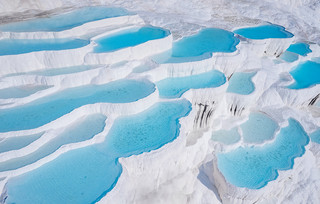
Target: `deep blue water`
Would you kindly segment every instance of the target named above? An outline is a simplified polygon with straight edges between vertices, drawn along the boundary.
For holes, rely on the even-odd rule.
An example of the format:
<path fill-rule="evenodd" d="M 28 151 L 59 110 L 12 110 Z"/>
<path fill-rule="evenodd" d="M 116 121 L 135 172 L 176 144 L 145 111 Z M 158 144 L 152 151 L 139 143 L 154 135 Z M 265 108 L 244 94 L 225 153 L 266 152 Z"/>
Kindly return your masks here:
<path fill-rule="evenodd" d="M 133 80 L 120 80 L 101 85 L 90 85 L 67 89 L 45 97 L 36 100 L 25 105 L 8 109 L 0 110 L 0 132 L 4 132 L 29 129 L 36 128 L 48 123 L 70 112 L 75 109 L 87 104 L 92 104 L 101 102 L 114 103 L 126 103 L 136 101 L 147 96 L 155 91 L 155 86 L 153 83 L 145 81 L 145 82 Z"/>
<path fill-rule="evenodd" d="M 288 87 L 288 88 L 293 89 L 300 89 L 307 88 L 320 83 L 320 64 L 312 61 L 307 61 L 302 63 L 301 63 L 291 71 L 290 72 L 295 81 L 294 83 L 289 86 Z"/>
<path fill-rule="evenodd" d="M 309 143 L 309 138 L 301 125 L 295 119 L 289 119 L 289 126 L 282 128 L 280 132 L 276 137 L 275 141 L 269 144 L 266 144 L 260 147 L 256 146 L 250 147 L 240 147 L 230 152 L 218 154 L 218 167 L 221 172 L 229 183 L 239 187 L 245 187 L 251 189 L 258 189 L 264 187 L 268 182 L 276 179 L 278 175 L 278 171 L 292 169 L 294 163 L 294 159 L 303 155 L 305 151 L 305 146 Z"/>
<path fill-rule="evenodd" d="M 95 41 L 98 45 L 94 48 L 94 52 L 98 53 L 105 52 L 110 52 L 118 50 L 123 48 L 135 46 L 151 40 L 159 39 L 167 36 L 171 33 L 170 32 L 161 28 L 156 27 L 146 26 L 147 27 L 133 28 L 122 31 L 109 35 L 107 35 L 96 40 Z"/>
<path fill-rule="evenodd" d="M 118 161 L 118 157 L 125 157 L 150 151 L 159 148 L 165 144 L 174 140 L 179 134 L 180 125 L 178 119 L 187 115 L 191 109 L 191 104 L 185 100 L 182 101 L 157 103 L 146 111 L 134 115 L 121 117 L 115 120 L 104 142 L 83 148 L 66 152 L 54 160 L 32 171 L 11 179 L 7 184 L 8 196 L 6 203 L 21 203 L 28 204 L 41 203 L 45 200 L 46 203 L 75 203 L 79 204 L 93 203 L 99 200 L 114 187 L 122 171 L 121 166 Z"/>
<path fill-rule="evenodd" d="M 310 48 L 309 44 L 303 43 L 297 43 L 290 45 L 290 47 L 286 50 L 297 54 L 298 54 L 302 56 L 307 56 L 307 54 L 312 52 L 312 50 Z"/>
<path fill-rule="evenodd" d="M 159 95 L 164 98 L 176 98 L 180 97 L 183 93 L 190 89 L 208 88 L 212 87 L 216 87 L 220 86 L 225 83 L 226 79 L 223 73 L 220 72 L 216 70 L 212 70 L 212 71 L 196 75 L 194 75 L 183 77 L 167 78 L 160 81 L 156 83 L 157 86 L 159 90 Z"/>
<path fill-rule="evenodd" d="M 129 15 L 130 13 L 124 9 L 120 8 L 116 8 L 104 7 L 87 7 L 61 14 L 52 16 L 50 17 L 40 18 L 24 21 L 6 24 L 0 25 L 0 31 L 19 32 L 27 32 L 48 31 L 56 31 L 56 32 L 69 29 L 76 27 L 88 22 L 93 21 L 120 16 Z"/>
<path fill-rule="evenodd" d="M 278 38 L 289 38 L 293 37 L 293 34 L 285 30 L 285 28 L 281 26 L 272 24 L 268 24 L 270 25 L 263 25 L 255 27 L 250 27 L 238 29 L 233 32 L 246 38 L 253 39 L 259 39 Z"/>
<path fill-rule="evenodd" d="M 0 40 L 0 56 L 7 55 L 14 55 L 21 54 L 38 51 L 45 51 L 62 50 L 79 48 L 88 45 L 90 42 L 87 40 L 66 38 L 64 39 L 6 39 Z"/>

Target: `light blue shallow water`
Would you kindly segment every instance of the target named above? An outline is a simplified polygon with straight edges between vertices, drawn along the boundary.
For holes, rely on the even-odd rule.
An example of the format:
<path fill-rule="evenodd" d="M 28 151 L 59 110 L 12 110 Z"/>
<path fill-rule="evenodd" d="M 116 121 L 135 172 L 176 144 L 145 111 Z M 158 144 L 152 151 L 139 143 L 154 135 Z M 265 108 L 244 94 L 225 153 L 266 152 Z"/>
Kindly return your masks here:
<path fill-rule="evenodd" d="M 239 72 L 235 72 L 231 77 L 229 83 L 229 85 L 227 89 L 227 92 L 235 93 L 243 95 L 248 95 L 254 91 L 255 89 L 255 87 L 252 81 L 252 77 L 257 73 L 255 72 L 251 73 Z"/>
<path fill-rule="evenodd" d="M 316 143 L 320 144 L 320 129 L 317 130 L 310 134 L 311 141 Z"/>
<path fill-rule="evenodd" d="M 293 37 L 293 34 L 292 34 L 287 31 L 286 31 L 284 27 L 277 25 L 272 24 L 268 25 L 263 25 L 255 27 L 250 27 L 238 29 L 233 32 L 246 38 L 253 39 L 259 39 L 278 38 L 289 38 Z"/>
<path fill-rule="evenodd" d="M 65 130 L 60 134 L 56 136 L 51 140 L 47 143 L 41 145 L 41 147 L 33 152 L 20 157 L 3 162 L 0 162 L 0 170 L 1 172 L 10 170 L 14 170 L 25 166 L 33 163 L 53 153 L 57 150 L 63 145 L 73 143 L 84 141 L 90 139 L 95 135 L 103 131 L 105 124 L 106 117 L 99 114 L 94 115 L 90 115 L 83 119 L 79 119 L 76 124 L 72 125 Z"/>
<path fill-rule="evenodd" d="M 17 150 L 22 148 L 30 144 L 41 137 L 44 134 L 42 133 L 37 133 L 39 134 L 28 135 L 17 137 L 12 137 L 6 138 L 0 141 L 0 153 L 1 153 L 13 150 Z"/>
<path fill-rule="evenodd" d="M 38 51 L 45 51 L 62 50 L 79 48 L 88 45 L 90 42 L 87 40 L 67 38 L 63 39 L 6 39 L 0 40 L 0 56 L 7 55 L 14 55 L 21 54 Z"/>
<path fill-rule="evenodd" d="M 0 99 L 18 98 L 22 98 L 28 96 L 29 96 L 39 91 L 47 89 L 53 86 L 20 86 L 18 87 L 13 87 L 2 89 L 0 89 Z"/>
<path fill-rule="evenodd" d="M 290 72 L 295 81 L 294 83 L 289 86 L 288 87 L 288 88 L 293 89 L 300 89 L 307 88 L 320 83 L 320 63 L 318 63 L 311 61 L 307 61 L 300 64 L 291 71 Z"/>
<path fill-rule="evenodd" d="M 290 47 L 286 50 L 297 54 L 298 54 L 302 56 L 307 56 L 307 54 L 312 52 L 312 50 L 310 48 L 309 44 L 303 43 L 297 43 L 290 45 Z"/>
<path fill-rule="evenodd" d="M 249 143 L 262 143 L 265 141 L 273 139 L 275 132 L 279 127 L 277 123 L 272 119 L 266 115 L 261 113 L 251 113 L 249 116 L 249 120 L 244 123 L 240 126 L 242 130 L 244 142 Z"/>
<path fill-rule="evenodd" d="M 212 140 L 216 141 L 221 142 L 227 145 L 237 143 L 239 140 L 240 142 L 240 135 L 238 131 L 238 127 L 237 129 L 236 127 L 229 130 L 219 130 L 212 133 Z"/>
<path fill-rule="evenodd" d="M 202 30 L 198 33 L 194 35 L 182 38 L 182 39 L 175 42 L 173 44 L 172 50 L 169 51 L 156 56 L 154 56 L 154 60 L 160 63 L 172 63 L 179 62 L 194 61 L 202 59 L 209 58 L 213 52 L 234 52 L 236 49 L 236 45 L 240 42 L 239 39 L 234 36 L 234 33 L 222 29 L 212 28 L 208 28 Z"/>
<path fill-rule="evenodd" d="M 305 145 L 309 143 L 309 138 L 301 125 L 295 119 L 289 119 L 289 126 L 282 128 L 280 132 L 273 143 L 263 145 L 262 147 L 241 147 L 227 153 L 218 154 L 218 167 L 228 182 L 239 187 L 244 187 L 252 189 L 258 189 L 264 187 L 268 182 L 276 179 L 278 175 L 278 170 L 287 170 L 292 168 L 294 164 L 294 159 L 303 155 L 305 151 Z"/>
<path fill-rule="evenodd" d="M 288 51 L 286 51 L 282 54 L 281 54 L 280 58 L 287 62 L 293 62 L 297 60 L 298 60 L 299 57 L 298 54 Z"/>
<path fill-rule="evenodd" d="M 39 127 L 52 121 L 70 112 L 75 109 L 87 104 L 91 104 L 103 102 L 112 103 L 126 103 L 136 101 L 147 96 L 155 91 L 155 85 L 152 83 L 147 81 L 125 80 L 119 80 L 102 85 L 90 85 L 67 89 L 45 97 L 21 106 L 8 109 L 0 110 L 0 132 L 12 131 L 30 129 Z"/>
<path fill-rule="evenodd" d="M 169 35 L 171 33 L 167 30 L 165 30 L 161 28 L 155 27 L 147 26 L 145 27 L 133 28 L 122 31 L 109 35 L 107 35 L 96 40 L 95 41 L 98 45 L 94 48 L 94 52 L 98 53 L 115 51 L 123 48 L 135 46 L 146 42 L 152 40 L 163 38 Z"/>
<path fill-rule="evenodd" d="M 0 25 L 0 31 L 19 32 L 27 32 L 48 31 L 60 31 L 70 29 L 88 22 L 93 21 L 114 17 L 120 16 L 129 15 L 130 13 L 124 9 L 120 8 L 100 7 L 87 7 L 69 12 L 62 14 L 44 18 L 39 18 L 31 20 L 24 21 L 6 24 Z"/>
<path fill-rule="evenodd" d="M 187 115 L 191 109 L 191 104 L 184 100 L 175 102 L 165 102 L 156 104 L 144 112 L 134 115 L 116 119 L 106 139 L 103 143 L 67 152 L 63 154 L 53 161 L 46 164 L 41 167 L 10 180 L 7 185 L 8 195 L 6 203 L 29 204 L 35 204 L 44 202 L 49 204 L 54 203 L 74 203 L 81 204 L 94 203 L 99 200 L 114 187 L 122 171 L 121 166 L 118 161 L 118 157 L 125 157 L 156 149 L 173 140 L 179 135 L 179 130 L 180 126 L 178 119 Z"/>
<path fill-rule="evenodd" d="M 159 95 L 164 98 L 177 98 L 181 96 L 182 94 L 190 89 L 208 88 L 212 87 L 216 87 L 220 86 L 225 83 L 226 80 L 224 74 L 216 70 L 212 70 L 212 71 L 196 75 L 195 75 L 184 77 L 167 78 L 160 81 L 156 83 L 157 86 L 159 90 Z"/>

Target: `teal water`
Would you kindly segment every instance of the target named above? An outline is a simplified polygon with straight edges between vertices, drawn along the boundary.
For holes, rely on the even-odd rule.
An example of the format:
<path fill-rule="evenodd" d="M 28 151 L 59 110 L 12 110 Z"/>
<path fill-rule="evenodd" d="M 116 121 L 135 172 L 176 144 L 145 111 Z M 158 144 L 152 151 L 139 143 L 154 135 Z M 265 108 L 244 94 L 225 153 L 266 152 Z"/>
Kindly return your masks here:
<path fill-rule="evenodd" d="M 265 141 L 273 139 L 275 132 L 279 127 L 277 123 L 272 119 L 266 115 L 262 113 L 251 113 L 248 120 L 240 126 L 242 130 L 244 142 L 249 143 L 262 143 Z"/>
<path fill-rule="evenodd" d="M 211 138 L 212 140 L 220 142 L 224 144 L 228 145 L 236 143 L 241 139 L 240 135 L 238 131 L 238 127 L 237 129 L 236 127 L 229 130 L 222 130 L 214 131 Z"/>
<path fill-rule="evenodd" d="M 0 89 L 0 99 L 18 98 L 21 98 L 29 96 L 39 91 L 47 89 L 53 86 L 20 86 L 18 87 L 13 87 L 2 89 Z"/>
<path fill-rule="evenodd" d="M 259 39 L 278 38 L 289 38 L 293 37 L 293 34 L 285 30 L 285 28 L 281 26 L 272 24 L 268 24 L 270 25 L 263 25 L 255 27 L 250 27 L 238 29 L 233 32 L 246 38 L 253 39 Z"/>
<path fill-rule="evenodd" d="M 288 51 L 285 51 L 285 52 L 281 54 L 280 58 L 285 61 L 288 62 L 293 62 L 297 60 L 298 60 L 299 57 L 298 54 Z"/>
<path fill-rule="evenodd" d="M 301 63 L 291 71 L 290 72 L 295 81 L 294 83 L 289 86 L 288 87 L 288 88 L 293 89 L 300 89 L 307 88 L 320 83 L 320 63 L 318 63 L 311 61 L 308 61 Z"/>
<path fill-rule="evenodd" d="M 289 119 L 289 126 L 282 128 L 280 132 L 273 143 L 267 144 L 260 147 L 240 147 L 230 152 L 218 154 L 218 168 L 228 182 L 239 187 L 245 187 L 251 189 L 259 189 L 265 186 L 268 182 L 276 179 L 278 175 L 278 171 L 292 169 L 294 163 L 294 159 L 303 155 L 305 151 L 305 146 L 309 143 L 309 138 L 301 125 L 295 119 Z"/>
<path fill-rule="evenodd" d="M 202 59 L 209 58 L 213 52 L 234 52 L 236 49 L 236 45 L 240 42 L 239 39 L 234 36 L 234 33 L 222 29 L 214 28 L 207 28 L 202 30 L 198 33 L 194 35 L 182 38 L 182 39 L 175 42 L 173 44 L 172 50 L 169 51 L 156 56 L 154 56 L 154 60 L 160 63 L 174 63 L 179 62 L 194 61 Z"/>
<path fill-rule="evenodd" d="M 120 16 L 129 15 L 130 13 L 124 9 L 120 8 L 116 8 L 104 7 L 87 7 L 76 10 L 69 12 L 49 17 L 40 18 L 12 23 L 0 25 L 0 31 L 17 32 L 26 32 L 49 31 L 56 31 L 56 32 L 73 28 L 81 25 L 88 22 L 93 21 Z"/>
<path fill-rule="evenodd" d="M 8 109 L 0 110 L 0 132 L 4 132 L 29 129 L 36 128 L 48 123 L 70 112 L 75 109 L 87 104 L 102 103 L 126 103 L 136 101 L 149 95 L 155 91 L 155 85 L 152 83 L 147 81 L 125 80 L 120 80 L 101 85 L 90 85 L 67 89 L 50 95 L 21 106 Z"/>
<path fill-rule="evenodd" d="M 89 140 L 95 135 L 103 131 L 105 124 L 106 117 L 100 114 L 96 114 L 94 115 L 89 115 L 83 119 L 79 119 L 76 124 L 74 124 L 69 127 L 60 134 L 57 135 L 47 143 L 43 144 L 36 150 L 29 154 L 9 160 L 0 163 L 0 170 L 1 172 L 5 171 L 14 170 L 25 166 L 33 163 L 53 153 L 57 150 L 63 145 L 73 143 Z"/>
<path fill-rule="evenodd" d="M 255 89 L 254 83 L 252 81 L 252 77 L 257 73 L 255 72 L 250 73 L 240 72 L 235 72 L 231 77 L 229 83 L 229 85 L 227 89 L 227 92 L 239 94 L 244 95 L 248 95 L 252 93 Z"/>
<path fill-rule="evenodd" d="M 147 26 L 145 27 L 133 28 L 122 31 L 109 35 L 107 35 L 96 40 L 95 41 L 98 45 L 94 48 L 94 52 L 98 53 L 115 51 L 123 48 L 135 46 L 146 42 L 152 40 L 163 38 L 169 35 L 171 33 L 167 30 L 165 30 L 161 28 L 155 27 Z"/>
<path fill-rule="evenodd" d="M 67 38 L 63 39 L 6 39 L 0 40 L 0 56 L 7 55 L 14 55 L 21 54 L 38 51 L 45 51 L 62 50 L 79 48 L 88 45 L 90 42 L 87 40 Z"/>
<path fill-rule="evenodd" d="M 303 43 L 297 43 L 290 45 L 290 46 L 287 50 L 287 51 L 291 51 L 290 52 L 298 54 L 302 56 L 307 56 L 307 54 L 312 52 L 312 50 L 310 48 L 309 44 Z"/>
<path fill-rule="evenodd" d="M 208 72 L 196 75 L 186 76 L 188 77 L 183 77 L 167 78 L 160 81 L 156 82 L 156 86 L 158 87 L 159 91 L 159 95 L 164 98 L 177 98 L 181 96 L 182 94 L 190 89 L 208 88 L 221 86 L 221 85 L 225 83 L 226 80 L 224 74 L 216 70 L 213 70 Z"/>
<path fill-rule="evenodd" d="M 22 148 L 30 144 L 41 137 L 44 134 L 42 133 L 37 133 L 39 134 L 28 135 L 17 137 L 12 137 L 6 138 L 0 141 L 0 153 L 6 152 L 8 151 L 17 150 Z"/>
<path fill-rule="evenodd" d="M 320 129 L 317 130 L 310 134 L 310 138 L 312 142 L 314 142 L 320 144 Z"/>
<path fill-rule="evenodd" d="M 125 157 L 153 150 L 159 148 L 165 144 L 174 140 L 179 134 L 180 125 L 178 119 L 187 115 L 191 109 L 191 104 L 185 100 L 182 101 L 157 103 L 146 111 L 137 114 L 116 119 L 107 136 L 105 142 L 87 147 L 66 152 L 54 160 L 32 171 L 11 179 L 9 181 L 7 185 L 7 198 L 6 203 L 12 203 L 35 204 L 44 202 L 49 204 L 57 203 L 84 204 L 97 202 L 113 188 L 122 172 L 122 168 L 118 161 L 118 157 Z"/>

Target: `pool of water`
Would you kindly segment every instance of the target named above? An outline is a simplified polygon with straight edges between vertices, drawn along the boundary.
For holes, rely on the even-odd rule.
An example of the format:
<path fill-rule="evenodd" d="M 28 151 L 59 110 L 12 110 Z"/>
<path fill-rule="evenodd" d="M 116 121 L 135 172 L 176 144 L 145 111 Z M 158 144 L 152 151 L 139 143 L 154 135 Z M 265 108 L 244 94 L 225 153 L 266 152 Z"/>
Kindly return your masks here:
<path fill-rule="evenodd" d="M 165 30 L 161 28 L 155 27 L 148 26 L 144 27 L 141 27 L 133 28 L 122 31 L 96 39 L 95 41 L 98 45 L 94 48 L 94 52 L 98 53 L 115 51 L 123 48 L 135 46 L 146 42 L 152 40 L 163 38 L 169 35 L 171 33 L 167 30 Z"/>
<path fill-rule="evenodd" d="M 173 43 L 172 50 L 169 51 L 156 56 L 154 56 L 154 60 L 160 63 L 171 63 L 188 61 L 192 61 L 210 57 L 212 52 L 233 52 L 236 50 L 236 46 L 239 42 L 239 39 L 234 36 L 234 33 L 222 29 L 214 28 L 207 28 L 202 30 L 198 33 L 194 35 L 185 37 Z"/>
<path fill-rule="evenodd" d="M 147 110 L 141 113 L 116 119 L 106 139 L 103 143 L 67 152 L 61 155 L 56 159 L 32 171 L 9 180 L 7 187 L 8 193 L 7 203 L 40 203 L 45 200 L 48 203 L 94 203 L 100 200 L 104 196 L 114 187 L 122 171 L 121 166 L 118 161 L 118 157 L 125 157 L 156 149 L 173 140 L 179 135 L 179 130 L 180 126 L 178 119 L 187 115 L 191 108 L 191 104 L 184 100 L 175 102 L 164 102 L 156 104 Z"/>
<path fill-rule="evenodd" d="M 281 59 L 287 62 L 293 62 L 297 60 L 298 60 L 299 57 L 298 54 L 288 51 L 285 51 L 285 52 L 281 54 L 280 59 Z"/>
<path fill-rule="evenodd" d="M 289 119 L 289 126 L 282 128 L 280 132 L 273 143 L 267 144 L 260 147 L 240 147 L 230 152 L 218 154 L 218 168 L 228 182 L 239 187 L 245 187 L 251 189 L 258 189 L 264 187 L 268 182 L 276 179 L 278 175 L 278 170 L 287 170 L 292 168 L 294 164 L 294 159 L 303 155 L 305 151 L 305 145 L 309 143 L 309 138 L 301 125 L 295 119 Z"/>
<path fill-rule="evenodd" d="M 116 8 L 104 7 L 87 7 L 61 14 L 48 17 L 34 19 L 6 24 L 0 25 L 0 31 L 17 32 L 27 32 L 48 31 L 60 31 L 70 29 L 88 22 L 93 21 L 120 16 L 129 15 L 130 13 L 124 9 L 120 8 Z"/>
<path fill-rule="evenodd" d="M 251 113 L 248 120 L 240 126 L 242 130 L 243 138 L 244 142 L 249 143 L 262 143 L 265 141 L 273 139 L 275 132 L 279 127 L 277 123 L 272 119 L 266 115 L 262 113 Z"/>
<path fill-rule="evenodd" d="M 80 119 L 76 122 L 77 124 L 72 125 L 65 130 L 60 134 L 56 136 L 51 140 L 48 143 L 42 144 L 40 148 L 29 154 L 9 160 L 0 163 L 0 172 L 4 171 L 13 170 L 20 168 L 33 163 L 51 154 L 57 150 L 63 145 L 73 143 L 84 141 L 90 139 L 95 135 L 99 133 L 104 129 L 106 117 L 97 113 L 96 115 L 90 115 L 83 119 Z"/>
<path fill-rule="evenodd" d="M 38 51 L 45 51 L 62 50 L 79 48 L 87 45 L 91 42 L 90 41 L 81 39 L 71 39 L 66 38 L 64 39 L 6 39 L 0 40 L 0 56 L 9 55 L 14 55 L 21 54 Z"/>
<path fill-rule="evenodd" d="M 23 86 L 13 87 L 2 89 L 0 89 L 0 99 L 18 98 L 21 98 L 29 96 L 39 91 L 47 89 L 53 86 L 42 86 L 38 85 L 40 86 Z"/>
<path fill-rule="evenodd" d="M 290 52 L 298 54 L 302 56 L 307 56 L 307 54 L 312 52 L 312 50 L 310 48 L 309 44 L 303 43 L 297 43 L 290 45 L 290 46 L 287 50 L 287 51 L 291 51 Z"/>
<path fill-rule="evenodd" d="M 0 141 L 0 153 L 6 152 L 8 151 L 17 150 L 26 146 L 30 144 L 41 137 L 44 134 L 42 133 L 37 133 L 39 134 L 27 135 L 19 137 L 11 137 L 5 138 Z"/>
<path fill-rule="evenodd" d="M 320 144 L 320 129 L 317 130 L 310 134 L 310 138 L 312 142 L 314 142 Z"/>
<path fill-rule="evenodd" d="M 112 103 L 126 103 L 136 101 L 149 95 L 155 91 L 155 85 L 152 83 L 147 81 L 127 80 L 120 80 L 101 85 L 90 85 L 67 89 L 50 95 L 21 106 L 8 109 L 0 110 L 0 132 L 12 131 L 30 129 L 39 127 L 52 121 L 70 112 L 75 109 L 87 104 L 91 104 L 103 102 Z"/>
<path fill-rule="evenodd" d="M 237 127 L 236 127 L 229 130 L 222 130 L 214 131 L 211 138 L 212 140 L 220 142 L 227 145 L 233 144 L 238 142 L 239 140 L 240 142 L 240 135 Z"/>
<path fill-rule="evenodd" d="M 259 39 L 278 38 L 289 38 L 293 37 L 293 34 L 285 30 L 285 28 L 281 26 L 272 24 L 267 24 L 269 25 L 263 25 L 255 27 L 250 27 L 238 29 L 233 32 L 246 38 L 253 39 Z"/>
<path fill-rule="evenodd" d="M 302 63 L 301 63 L 291 71 L 290 72 L 295 81 L 294 83 L 288 86 L 288 88 L 293 89 L 300 89 L 307 88 L 320 83 L 320 63 L 318 63 L 311 61 L 307 61 Z"/>
<path fill-rule="evenodd" d="M 248 95 L 252 93 L 255 89 L 254 83 L 252 81 L 252 77 L 257 73 L 255 72 L 250 73 L 240 72 L 235 72 L 231 77 L 229 83 L 229 85 L 227 89 L 227 92 L 239 94 L 244 95 Z"/>
<path fill-rule="evenodd" d="M 180 97 L 183 93 L 190 89 L 208 88 L 221 86 L 221 85 L 225 83 L 226 80 L 224 74 L 216 70 L 212 70 L 212 71 L 196 75 L 193 75 L 185 77 L 166 78 L 158 82 L 156 82 L 156 84 L 159 90 L 159 95 L 164 98 L 176 98 Z"/>

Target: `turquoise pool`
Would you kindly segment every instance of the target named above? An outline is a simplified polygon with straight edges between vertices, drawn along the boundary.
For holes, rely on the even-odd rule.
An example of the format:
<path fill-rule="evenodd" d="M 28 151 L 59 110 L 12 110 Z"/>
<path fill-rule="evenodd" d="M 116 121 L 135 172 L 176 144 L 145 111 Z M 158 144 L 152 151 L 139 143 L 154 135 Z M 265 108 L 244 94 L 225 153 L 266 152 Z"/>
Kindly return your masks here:
<path fill-rule="evenodd" d="M 309 142 L 309 138 L 301 125 L 295 119 L 289 119 L 289 126 L 282 128 L 280 132 L 273 143 L 267 144 L 260 147 L 240 147 L 230 152 L 218 154 L 218 168 L 228 182 L 236 186 L 252 189 L 259 189 L 265 186 L 268 182 L 276 179 L 278 175 L 278 170 L 287 170 L 292 168 L 294 164 L 294 159 L 303 155 L 305 151 L 305 147 Z"/>
<path fill-rule="evenodd" d="M 0 89 L 0 99 L 18 98 L 21 98 L 29 96 L 39 91 L 47 89 L 53 86 L 44 86 L 40 85 L 38 86 L 23 86 L 13 87 L 2 89 Z"/>
<path fill-rule="evenodd" d="M 299 56 L 298 54 L 288 51 L 285 51 L 285 52 L 281 54 L 280 59 L 281 59 L 287 62 L 293 62 L 297 60 L 298 60 Z"/>
<path fill-rule="evenodd" d="M 0 141 L 0 153 L 6 152 L 8 151 L 17 150 L 22 148 L 30 144 L 41 137 L 43 135 L 43 131 L 42 133 L 35 134 L 22 136 L 18 137 L 11 137 L 5 138 Z"/>
<path fill-rule="evenodd" d="M 267 24 L 269 25 L 263 25 L 255 27 L 248 27 L 235 30 L 234 33 L 238 34 L 246 38 L 253 39 L 259 39 L 278 38 L 289 38 L 293 37 L 293 34 L 285 30 L 285 28 L 281 26 L 272 24 Z"/>
<path fill-rule="evenodd" d="M 90 42 L 87 40 L 67 38 L 63 39 L 6 39 L 0 40 L 0 56 L 9 55 L 14 55 L 27 53 L 31 52 L 42 51 L 47 51 L 62 50 L 79 48 L 88 45 Z"/>
<path fill-rule="evenodd" d="M 159 95 L 164 98 L 177 98 L 181 96 L 182 94 L 190 89 L 209 88 L 216 87 L 220 86 L 224 84 L 226 80 L 224 74 L 216 70 L 212 70 L 212 71 L 196 75 L 186 76 L 188 77 L 183 77 L 167 78 L 160 81 L 156 82 L 156 86 L 158 87 L 159 91 Z"/>
<path fill-rule="evenodd" d="M 185 37 L 173 43 L 172 50 L 166 52 L 156 56 L 154 56 L 154 60 L 160 63 L 170 63 L 190 61 L 197 60 L 205 58 L 209 58 L 213 52 L 233 52 L 237 49 L 236 45 L 240 42 L 239 39 L 234 36 L 234 33 L 222 29 L 214 28 L 208 28 L 200 30 L 197 34 L 190 36 Z"/>
<path fill-rule="evenodd" d="M 252 93 L 255 89 L 254 83 L 252 81 L 252 77 L 257 73 L 255 72 L 248 73 L 242 72 L 235 72 L 231 77 L 229 83 L 229 85 L 227 89 L 227 92 L 239 94 L 244 95 L 248 95 Z"/>
<path fill-rule="evenodd" d="M 116 8 L 106 7 L 100 6 L 102 7 L 88 7 L 82 8 L 65 13 L 48 17 L 34 19 L 6 24 L 0 25 L 0 31 L 17 32 L 27 32 L 50 31 L 54 31 L 56 32 L 73 28 L 81 25 L 88 22 L 93 21 L 120 16 L 129 15 L 130 13 L 124 9 L 120 8 Z"/>
<path fill-rule="evenodd" d="M 233 144 L 239 142 L 241 138 L 237 127 L 236 127 L 229 130 L 222 130 L 214 131 L 211 138 L 212 140 L 220 142 L 227 145 Z"/>
<path fill-rule="evenodd" d="M 297 43 L 290 45 L 290 46 L 287 50 L 287 51 L 291 51 L 290 52 L 298 54 L 302 56 L 307 56 L 307 54 L 312 52 L 312 50 L 310 48 L 309 44 L 303 43 Z"/>
<path fill-rule="evenodd" d="M 94 52 L 98 53 L 109 52 L 115 51 L 123 48 L 135 46 L 146 42 L 152 40 L 163 38 L 169 35 L 170 33 L 169 31 L 161 28 L 156 27 L 146 26 L 147 27 L 143 27 L 133 28 L 122 31 L 117 32 L 113 34 L 107 35 L 98 39 L 94 40 L 97 44 L 98 45 L 94 48 Z"/>
<path fill-rule="evenodd" d="M 302 63 L 301 63 L 291 71 L 290 72 L 295 81 L 294 83 L 289 86 L 288 87 L 288 88 L 293 89 L 301 89 L 310 87 L 320 83 L 320 64 L 312 61 L 307 61 Z"/>
<path fill-rule="evenodd" d="M 67 89 L 42 98 L 21 106 L 8 109 L 0 110 L 0 132 L 4 132 L 29 129 L 36 128 L 48 123 L 70 112 L 75 109 L 87 104 L 91 104 L 103 102 L 108 103 L 126 103 L 136 101 L 149 95 L 155 91 L 155 85 L 148 81 L 126 80 L 118 80 L 102 85 L 90 85 Z"/>
<path fill-rule="evenodd" d="M 311 141 L 316 143 L 320 144 L 320 129 L 317 130 L 310 134 Z"/>
<path fill-rule="evenodd" d="M 180 126 L 178 119 L 187 115 L 191 109 L 191 104 L 185 100 L 173 102 L 164 102 L 156 104 L 147 110 L 141 113 L 116 119 L 107 136 L 103 143 L 83 148 L 70 151 L 63 154 L 56 159 L 32 171 L 9 180 L 7 186 L 7 199 L 6 203 L 22 203 L 26 204 L 40 203 L 45 200 L 48 203 L 75 203 L 79 204 L 94 203 L 98 201 L 110 191 L 115 185 L 122 171 L 122 168 L 118 161 L 118 157 L 125 157 L 156 149 L 173 140 L 179 135 L 179 130 Z"/>

